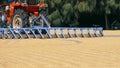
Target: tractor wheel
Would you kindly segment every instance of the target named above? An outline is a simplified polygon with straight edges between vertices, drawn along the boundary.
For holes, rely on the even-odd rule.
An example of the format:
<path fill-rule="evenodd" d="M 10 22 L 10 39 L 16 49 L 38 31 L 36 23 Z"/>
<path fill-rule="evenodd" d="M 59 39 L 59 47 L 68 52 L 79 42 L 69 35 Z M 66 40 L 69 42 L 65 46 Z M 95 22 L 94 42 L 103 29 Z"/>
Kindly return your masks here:
<path fill-rule="evenodd" d="M 37 25 L 41 27 L 44 27 L 44 23 L 43 19 L 41 19 L 36 23 L 34 24 Z M 40 33 L 45 34 L 47 33 L 45 29 L 42 29 L 42 32 Z M 38 34 L 40 32 L 37 31 L 34 33 Z"/>
<path fill-rule="evenodd" d="M 28 26 L 27 24 L 28 22 L 27 15 L 25 11 L 20 9 L 17 9 L 17 11 L 16 9 L 12 18 L 12 28 L 22 28 Z"/>

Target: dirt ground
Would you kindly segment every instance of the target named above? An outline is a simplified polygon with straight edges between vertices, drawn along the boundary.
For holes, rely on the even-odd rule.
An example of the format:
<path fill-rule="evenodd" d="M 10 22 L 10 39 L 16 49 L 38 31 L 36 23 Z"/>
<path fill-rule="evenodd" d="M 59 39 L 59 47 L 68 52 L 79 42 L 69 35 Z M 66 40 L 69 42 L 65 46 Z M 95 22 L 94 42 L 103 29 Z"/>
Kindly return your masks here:
<path fill-rule="evenodd" d="M 120 68 L 120 31 L 104 31 L 105 36 L 104 37 L 96 38 L 79 38 L 61 39 L 38 39 L 20 40 L 0 40 L 0 68 Z"/>

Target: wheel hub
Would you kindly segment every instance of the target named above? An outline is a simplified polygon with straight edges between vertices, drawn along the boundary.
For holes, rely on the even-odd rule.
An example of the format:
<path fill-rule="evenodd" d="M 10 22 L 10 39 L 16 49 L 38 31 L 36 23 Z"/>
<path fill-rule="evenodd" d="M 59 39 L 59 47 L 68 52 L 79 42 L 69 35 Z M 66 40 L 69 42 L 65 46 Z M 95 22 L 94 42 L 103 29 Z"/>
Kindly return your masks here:
<path fill-rule="evenodd" d="M 13 19 L 13 23 L 12 26 L 13 24 L 13 28 L 22 28 L 22 20 L 19 15 L 15 15 Z"/>

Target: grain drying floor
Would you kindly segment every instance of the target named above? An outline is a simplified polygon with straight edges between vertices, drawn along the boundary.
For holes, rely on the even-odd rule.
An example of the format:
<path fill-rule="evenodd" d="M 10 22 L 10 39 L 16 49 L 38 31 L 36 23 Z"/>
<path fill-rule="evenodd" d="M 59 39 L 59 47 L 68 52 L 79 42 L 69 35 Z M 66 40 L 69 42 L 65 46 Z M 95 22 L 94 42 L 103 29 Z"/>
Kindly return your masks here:
<path fill-rule="evenodd" d="M 0 68 L 120 68 L 120 31 L 104 31 L 105 35 L 104 37 L 96 38 L 79 38 L 61 39 L 38 39 L 20 40 L 0 40 Z"/>

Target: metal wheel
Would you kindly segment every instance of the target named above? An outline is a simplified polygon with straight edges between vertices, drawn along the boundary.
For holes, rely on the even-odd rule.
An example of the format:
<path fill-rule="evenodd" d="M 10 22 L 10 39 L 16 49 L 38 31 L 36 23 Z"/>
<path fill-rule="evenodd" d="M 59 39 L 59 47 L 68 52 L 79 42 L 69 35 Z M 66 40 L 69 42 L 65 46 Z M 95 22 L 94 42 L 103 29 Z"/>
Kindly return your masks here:
<path fill-rule="evenodd" d="M 19 15 L 15 15 L 13 19 L 13 25 L 12 23 L 13 28 L 22 28 L 23 27 L 22 22 L 23 22 Z"/>
<path fill-rule="evenodd" d="M 29 26 L 28 25 L 28 21 L 27 14 L 24 10 L 20 9 L 16 9 L 12 18 L 12 28 L 21 28 Z"/>

